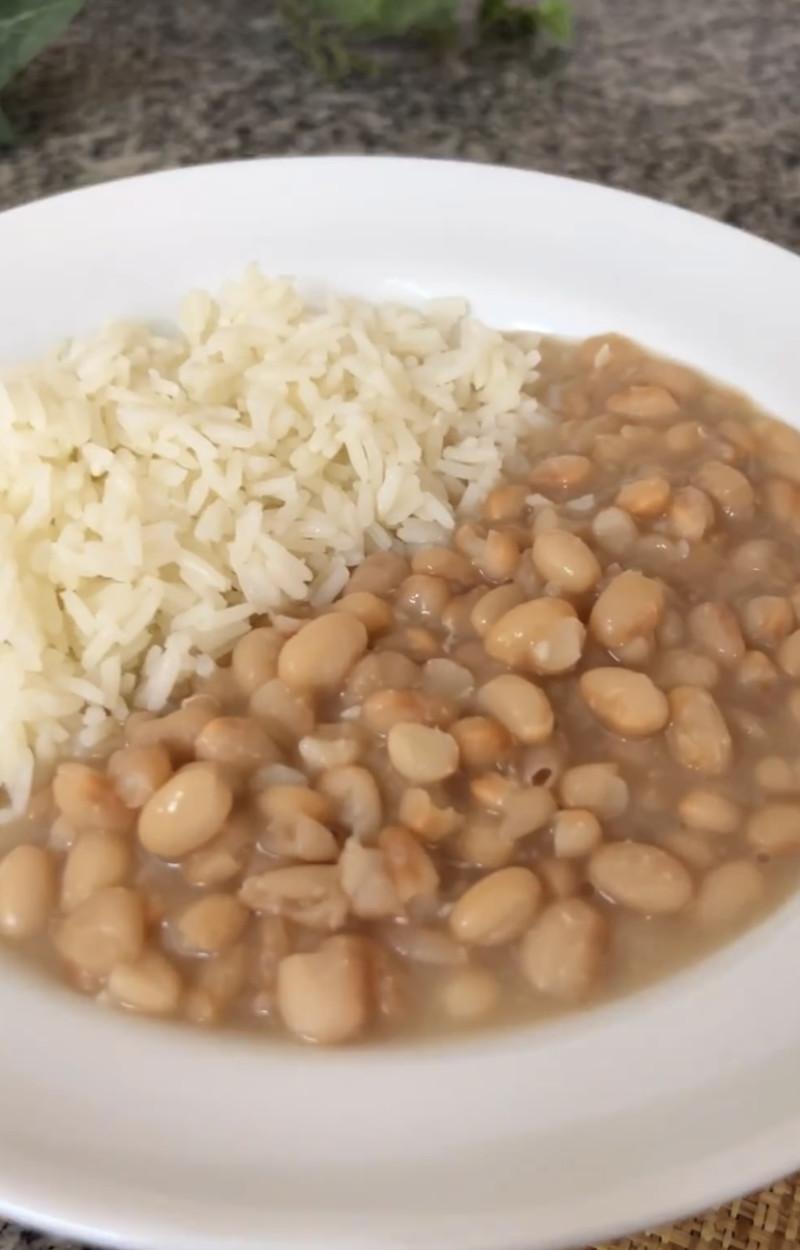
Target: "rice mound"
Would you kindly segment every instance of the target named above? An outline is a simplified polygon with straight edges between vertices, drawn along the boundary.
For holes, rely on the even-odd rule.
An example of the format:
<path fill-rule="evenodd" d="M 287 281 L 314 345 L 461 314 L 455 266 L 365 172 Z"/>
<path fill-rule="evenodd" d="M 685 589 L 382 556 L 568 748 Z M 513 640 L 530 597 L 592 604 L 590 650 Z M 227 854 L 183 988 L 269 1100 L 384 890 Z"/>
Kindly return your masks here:
<path fill-rule="evenodd" d="M 290 280 L 268 280 L 253 267 L 216 297 L 197 291 L 182 301 L 174 335 L 139 324 L 117 324 L 90 338 L 65 342 L 48 358 L 0 376 L 0 774 L 9 817 L 25 808 L 34 778 L 73 740 L 84 750 L 99 743 L 134 704 L 159 711 L 180 681 L 228 650 L 253 617 L 297 600 L 324 603 L 337 595 L 364 552 L 403 543 L 436 543 L 485 495 L 536 409 L 527 392 L 539 359 L 534 336 L 506 336 L 470 317 L 463 300 L 439 300 L 419 309 L 336 298 L 312 307 Z"/>

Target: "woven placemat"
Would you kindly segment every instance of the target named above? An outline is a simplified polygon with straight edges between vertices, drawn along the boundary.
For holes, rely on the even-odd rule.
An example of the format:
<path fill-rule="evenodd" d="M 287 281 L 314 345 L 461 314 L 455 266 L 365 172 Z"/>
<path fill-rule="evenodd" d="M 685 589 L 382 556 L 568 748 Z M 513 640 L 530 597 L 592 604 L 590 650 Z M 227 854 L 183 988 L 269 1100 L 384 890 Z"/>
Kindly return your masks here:
<path fill-rule="evenodd" d="M 596 1243 L 583 1250 L 789 1250 L 793 1247 L 800 1247 L 800 1172 L 794 1176 L 754 1195 L 694 1218 L 612 1243 Z M 90 1248 L 55 1240 L 5 1224 L 0 1219 L 0 1250 L 90 1250 Z"/>
<path fill-rule="evenodd" d="M 660 1229 L 612 1243 L 597 1244 L 585 1250 L 702 1250 L 787 1250 L 791 1247 L 800 1247 L 800 1173 L 758 1193 L 697 1217 Z"/>

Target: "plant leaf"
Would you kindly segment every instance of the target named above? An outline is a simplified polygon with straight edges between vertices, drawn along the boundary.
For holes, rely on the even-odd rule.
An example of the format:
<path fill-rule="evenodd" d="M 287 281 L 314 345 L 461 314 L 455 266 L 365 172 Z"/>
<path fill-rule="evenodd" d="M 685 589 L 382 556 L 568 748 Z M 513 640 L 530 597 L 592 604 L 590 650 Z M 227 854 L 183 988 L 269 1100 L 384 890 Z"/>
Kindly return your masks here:
<path fill-rule="evenodd" d="M 539 27 L 558 42 L 566 43 L 570 41 L 572 34 L 572 16 L 570 8 L 566 0 L 540 0 L 536 13 Z"/>
<path fill-rule="evenodd" d="M 314 0 L 314 6 L 320 14 L 337 22 L 345 28 L 379 36 L 401 35 L 415 29 L 427 32 L 444 30 L 453 26 L 458 14 L 459 0 Z"/>
<path fill-rule="evenodd" d="M 0 0 L 0 89 L 6 85 L 20 69 L 41 52 L 68 24 L 83 6 L 85 0 Z"/>

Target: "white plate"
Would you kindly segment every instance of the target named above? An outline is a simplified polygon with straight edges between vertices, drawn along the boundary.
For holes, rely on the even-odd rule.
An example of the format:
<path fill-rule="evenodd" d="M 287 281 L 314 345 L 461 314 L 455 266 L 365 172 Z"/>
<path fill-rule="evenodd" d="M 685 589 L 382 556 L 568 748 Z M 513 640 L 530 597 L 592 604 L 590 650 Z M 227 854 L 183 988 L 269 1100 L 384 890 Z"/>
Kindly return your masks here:
<path fill-rule="evenodd" d="M 123 1019 L 39 982 L 10 959 L 0 968 L 0 1205 L 6 1215 L 72 1236 L 148 1250 L 389 1250 L 536 1250 L 585 1243 L 704 1207 L 774 1178 L 800 1165 L 800 995 L 797 991 L 800 907 L 792 902 L 758 931 L 692 971 L 626 1001 L 537 1030 L 421 1049 L 309 1053 Z M 268 271 L 293 273 L 365 295 L 413 300 L 430 294 L 465 293 L 481 314 L 504 326 L 536 326 L 578 336 L 613 327 L 742 386 L 773 412 L 800 425 L 800 260 L 761 242 L 686 213 L 611 191 L 537 175 L 479 167 L 353 158 L 233 164 L 146 177 L 57 198 L 0 216 L 0 353 L 6 361 L 113 316 L 163 316 L 186 289 L 235 275 L 254 258 Z"/>

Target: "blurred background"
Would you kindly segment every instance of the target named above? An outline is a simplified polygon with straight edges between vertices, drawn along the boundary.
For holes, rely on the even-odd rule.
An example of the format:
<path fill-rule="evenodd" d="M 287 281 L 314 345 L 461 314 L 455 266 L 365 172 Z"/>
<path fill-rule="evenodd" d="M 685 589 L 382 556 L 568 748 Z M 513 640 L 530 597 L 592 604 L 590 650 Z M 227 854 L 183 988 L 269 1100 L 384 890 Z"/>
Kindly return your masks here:
<path fill-rule="evenodd" d="M 465 50 L 442 49 L 415 38 L 385 40 L 367 54 L 367 73 L 340 66 L 338 78 L 320 68 L 299 24 L 286 19 L 297 0 L 136 0 L 87 0 L 68 28 L 1 90 L 0 102 L 17 138 L 14 146 L 0 152 L 0 207 L 55 191 L 174 165 L 287 153 L 387 152 L 505 163 L 590 179 L 683 204 L 800 250 L 800 2 L 794 0 L 572 0 L 573 33 L 569 47 L 559 52 L 541 40 L 481 38 Z M 2 80 L 2 12 L 24 13 L 34 0 L 0 0 L 0 84 Z M 70 9 L 70 0 L 35 0 L 54 9 L 56 19 Z M 360 8 L 357 0 L 330 0 L 347 12 Z M 410 0 L 392 0 L 398 14 Z"/>

